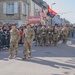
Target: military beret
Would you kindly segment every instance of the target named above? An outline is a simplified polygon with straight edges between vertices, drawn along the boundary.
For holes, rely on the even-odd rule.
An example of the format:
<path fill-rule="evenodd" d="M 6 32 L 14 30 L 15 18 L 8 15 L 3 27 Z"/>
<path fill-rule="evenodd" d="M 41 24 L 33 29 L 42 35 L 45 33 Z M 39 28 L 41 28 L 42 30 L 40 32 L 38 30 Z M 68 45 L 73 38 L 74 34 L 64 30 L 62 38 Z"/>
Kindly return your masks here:
<path fill-rule="evenodd" d="M 27 25 L 28 27 L 30 25 L 31 26 L 29 22 Z"/>

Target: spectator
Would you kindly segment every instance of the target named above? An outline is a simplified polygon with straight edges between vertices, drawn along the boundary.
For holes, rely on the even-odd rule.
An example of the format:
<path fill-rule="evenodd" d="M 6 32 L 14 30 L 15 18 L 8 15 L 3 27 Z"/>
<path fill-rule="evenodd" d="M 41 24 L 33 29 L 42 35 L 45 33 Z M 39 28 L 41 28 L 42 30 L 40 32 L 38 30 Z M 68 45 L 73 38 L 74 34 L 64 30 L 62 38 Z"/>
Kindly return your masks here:
<path fill-rule="evenodd" d="M 0 48 L 4 47 L 3 46 L 2 43 L 3 45 L 2 41 L 3 42 L 2 38 L 3 40 L 3 34 L 2 25 L 0 25 Z"/>
<path fill-rule="evenodd" d="M 9 39 L 10 41 L 10 36 L 9 29 L 7 25 L 6 24 L 3 28 L 3 46 L 5 47 L 9 47 L 9 41 L 10 43 Z"/>
<path fill-rule="evenodd" d="M 22 41 L 23 29 L 21 27 L 19 30 L 20 36 L 20 40 L 19 44 L 23 44 Z"/>

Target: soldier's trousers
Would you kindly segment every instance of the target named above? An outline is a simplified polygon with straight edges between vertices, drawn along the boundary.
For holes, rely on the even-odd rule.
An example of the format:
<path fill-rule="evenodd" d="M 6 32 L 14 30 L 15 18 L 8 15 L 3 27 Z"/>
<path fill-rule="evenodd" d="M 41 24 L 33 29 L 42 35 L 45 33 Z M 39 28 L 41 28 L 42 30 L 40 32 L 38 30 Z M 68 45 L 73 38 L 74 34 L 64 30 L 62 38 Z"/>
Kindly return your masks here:
<path fill-rule="evenodd" d="M 49 44 L 50 46 L 53 41 L 52 36 L 49 35 Z"/>
<path fill-rule="evenodd" d="M 35 40 L 36 38 L 36 45 L 38 45 L 39 44 L 40 46 L 40 39 L 39 35 L 36 35 Z"/>
<path fill-rule="evenodd" d="M 74 35 L 74 32 L 71 33 L 73 38 Z"/>
<path fill-rule="evenodd" d="M 44 34 L 41 39 L 41 46 L 42 44 L 46 45 L 46 36 Z"/>
<path fill-rule="evenodd" d="M 31 55 L 32 49 L 32 40 L 28 40 L 24 41 L 24 49 L 23 53 L 25 57 L 26 55 L 27 49 L 28 51 L 28 55 L 32 56 Z"/>
<path fill-rule="evenodd" d="M 54 34 L 53 39 L 54 46 L 57 46 L 58 41 L 58 37 L 57 34 Z"/>
<path fill-rule="evenodd" d="M 66 34 L 63 38 L 63 43 L 66 43 L 67 41 L 67 36 Z"/>
<path fill-rule="evenodd" d="M 11 42 L 10 45 L 10 55 L 12 55 L 13 51 L 15 51 L 15 55 L 17 55 L 18 51 L 18 42 Z"/>

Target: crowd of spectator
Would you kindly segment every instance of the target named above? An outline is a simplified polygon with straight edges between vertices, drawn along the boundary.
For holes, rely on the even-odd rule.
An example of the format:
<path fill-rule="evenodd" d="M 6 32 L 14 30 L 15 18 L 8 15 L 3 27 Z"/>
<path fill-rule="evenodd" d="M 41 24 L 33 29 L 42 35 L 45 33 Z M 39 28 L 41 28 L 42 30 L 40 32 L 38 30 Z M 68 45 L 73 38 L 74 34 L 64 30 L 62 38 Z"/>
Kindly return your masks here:
<path fill-rule="evenodd" d="M 0 26 L 0 49 L 7 48 L 9 48 L 10 44 L 10 34 L 11 26 L 3 25 L 4 26 Z M 18 43 L 22 44 L 22 40 L 23 28 L 25 27 L 21 27 L 19 28 L 18 28 L 20 35 L 20 42 Z"/>

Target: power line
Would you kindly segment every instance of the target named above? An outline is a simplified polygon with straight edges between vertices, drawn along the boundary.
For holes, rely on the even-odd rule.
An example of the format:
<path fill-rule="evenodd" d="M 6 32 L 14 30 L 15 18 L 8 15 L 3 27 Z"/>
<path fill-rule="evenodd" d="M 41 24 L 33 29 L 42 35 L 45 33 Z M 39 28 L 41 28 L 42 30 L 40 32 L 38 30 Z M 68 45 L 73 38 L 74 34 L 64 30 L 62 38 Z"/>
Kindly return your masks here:
<path fill-rule="evenodd" d="M 57 13 L 63 15 L 64 14 L 68 14 L 75 13 L 75 11 L 70 11 L 66 12 L 59 12 Z"/>

